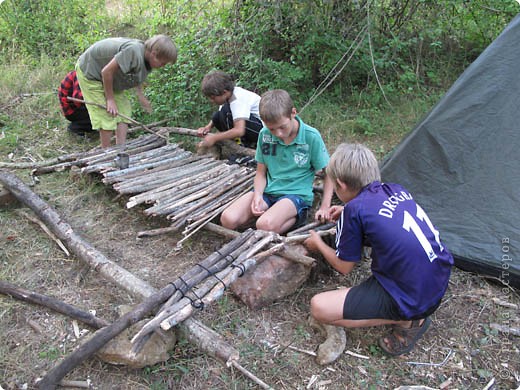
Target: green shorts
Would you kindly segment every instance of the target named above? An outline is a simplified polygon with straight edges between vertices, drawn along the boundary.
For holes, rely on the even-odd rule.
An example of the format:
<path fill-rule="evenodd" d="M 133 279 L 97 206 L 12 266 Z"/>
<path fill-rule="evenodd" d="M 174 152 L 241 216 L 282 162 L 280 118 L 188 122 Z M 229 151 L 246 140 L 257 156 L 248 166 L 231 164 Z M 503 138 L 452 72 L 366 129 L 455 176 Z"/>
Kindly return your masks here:
<path fill-rule="evenodd" d="M 76 65 L 77 78 L 85 101 L 100 104 L 106 107 L 106 100 L 103 85 L 101 81 L 87 79 L 77 64 Z M 113 116 L 104 109 L 92 104 L 86 104 L 93 129 L 98 130 L 108 130 L 115 131 L 118 123 L 130 123 L 120 116 Z M 119 113 L 130 118 L 131 114 L 131 103 L 127 96 L 126 91 L 114 91 L 114 97 Z"/>

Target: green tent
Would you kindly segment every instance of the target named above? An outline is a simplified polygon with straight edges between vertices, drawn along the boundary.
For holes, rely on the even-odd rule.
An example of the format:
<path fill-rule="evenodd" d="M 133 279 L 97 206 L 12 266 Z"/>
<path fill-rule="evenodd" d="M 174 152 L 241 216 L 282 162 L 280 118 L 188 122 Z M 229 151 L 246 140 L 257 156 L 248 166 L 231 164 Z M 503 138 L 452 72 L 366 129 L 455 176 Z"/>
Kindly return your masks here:
<path fill-rule="evenodd" d="M 518 14 L 493 43 L 469 66 L 431 111 L 396 148 L 382 164 L 381 168 L 383 181 L 400 183 L 408 188 L 439 230 L 443 241 L 452 253 L 459 268 L 495 277 L 507 284 L 520 288 L 520 102 L 520 16 Z"/>

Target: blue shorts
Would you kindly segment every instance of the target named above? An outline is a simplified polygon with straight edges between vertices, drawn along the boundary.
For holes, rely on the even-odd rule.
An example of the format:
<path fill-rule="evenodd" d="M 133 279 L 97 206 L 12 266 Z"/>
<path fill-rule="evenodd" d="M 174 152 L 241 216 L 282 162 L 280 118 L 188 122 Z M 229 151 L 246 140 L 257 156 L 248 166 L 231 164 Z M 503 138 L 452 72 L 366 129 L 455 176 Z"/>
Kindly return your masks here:
<path fill-rule="evenodd" d="M 308 211 L 311 206 L 307 203 L 300 197 L 297 195 L 291 194 L 279 196 L 270 195 L 264 193 L 263 196 L 264 201 L 266 202 L 269 208 L 277 202 L 285 198 L 291 200 L 295 207 L 297 211 L 297 220 L 293 228 L 299 227 L 306 222 Z"/>

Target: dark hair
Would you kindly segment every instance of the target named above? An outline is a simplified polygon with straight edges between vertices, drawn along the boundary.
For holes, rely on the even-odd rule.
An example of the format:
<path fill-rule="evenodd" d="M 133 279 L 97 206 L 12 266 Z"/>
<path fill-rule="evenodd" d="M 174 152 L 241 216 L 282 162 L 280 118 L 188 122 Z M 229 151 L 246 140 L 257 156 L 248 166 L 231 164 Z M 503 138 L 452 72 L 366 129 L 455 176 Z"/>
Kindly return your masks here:
<path fill-rule="evenodd" d="M 230 75 L 224 72 L 220 71 L 212 71 L 205 75 L 202 81 L 201 86 L 202 91 L 205 96 L 210 97 L 215 96 L 219 96 L 223 95 L 227 91 L 233 91 L 235 85 L 234 81 Z"/>

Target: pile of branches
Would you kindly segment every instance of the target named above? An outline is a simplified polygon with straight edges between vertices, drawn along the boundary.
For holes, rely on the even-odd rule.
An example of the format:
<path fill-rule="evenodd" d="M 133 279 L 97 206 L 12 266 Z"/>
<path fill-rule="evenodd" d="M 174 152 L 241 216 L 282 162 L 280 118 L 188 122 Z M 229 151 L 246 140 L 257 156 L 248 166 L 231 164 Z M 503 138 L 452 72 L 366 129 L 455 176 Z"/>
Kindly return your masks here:
<path fill-rule="evenodd" d="M 182 322 L 194 314 L 196 309 L 201 309 L 219 299 L 223 294 L 226 288 L 245 272 L 266 257 L 283 249 L 283 244 L 271 245 L 281 239 L 276 233 L 248 229 L 230 242 L 197 264 L 183 275 L 169 284 L 168 288 L 171 292 L 156 314 L 132 339 L 133 346 L 132 351 L 137 354 L 154 331 L 168 330 Z"/>
<path fill-rule="evenodd" d="M 207 155 L 195 155 L 183 149 L 177 144 L 163 144 L 160 139 L 155 139 L 162 144 L 152 149 L 142 150 L 142 144 L 125 144 L 124 152 L 129 155 L 129 167 L 124 169 L 119 169 L 114 162 L 114 158 L 121 152 L 121 148 L 111 148 L 102 153 L 87 157 L 82 160 L 81 173 L 97 173 L 101 175 L 103 183 L 110 185 L 121 195 L 132 195 L 127 202 L 127 209 L 142 204 L 151 205 L 143 211 L 146 215 L 164 217 L 170 221 L 171 227 L 164 229 L 157 229 L 162 233 L 166 231 L 176 231 L 184 227 L 183 234 L 187 236 L 192 234 L 222 212 L 231 202 L 241 195 L 251 190 L 255 173 L 253 169 L 235 164 L 230 164 Z M 151 139 L 155 136 L 145 136 L 136 140 Z M 153 232 L 145 232 L 140 236 L 153 235 Z"/>
<path fill-rule="evenodd" d="M 123 146 L 116 146 L 105 149 L 98 147 L 84 153 L 76 153 L 60 157 L 58 163 L 49 165 L 44 162 L 31 171 L 32 177 L 42 174 L 46 174 L 51 172 L 60 171 L 74 167 L 82 167 L 88 165 L 95 165 L 103 162 L 114 167 L 114 158 L 123 151 L 129 155 L 133 155 L 158 148 L 162 147 L 166 144 L 166 140 L 162 137 L 154 135 L 146 135 L 129 141 Z M 26 166 L 14 166 L 14 168 L 22 168 Z"/>

